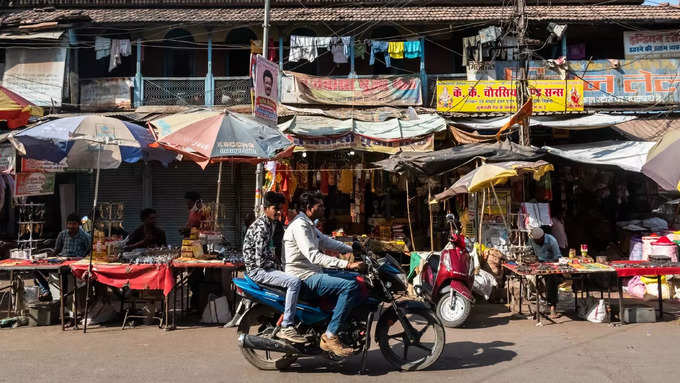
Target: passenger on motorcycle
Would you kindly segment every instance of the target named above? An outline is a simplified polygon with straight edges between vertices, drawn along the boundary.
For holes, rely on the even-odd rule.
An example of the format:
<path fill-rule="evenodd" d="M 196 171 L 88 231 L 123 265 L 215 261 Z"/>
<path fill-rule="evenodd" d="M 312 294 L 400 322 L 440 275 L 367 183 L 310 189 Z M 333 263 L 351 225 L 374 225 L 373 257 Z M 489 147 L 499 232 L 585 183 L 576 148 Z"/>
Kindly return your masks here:
<path fill-rule="evenodd" d="M 320 249 L 346 253 L 352 252 L 352 248 L 323 234 L 315 227 L 314 220 L 323 218 L 325 210 L 323 200 L 321 195 L 317 193 L 303 193 L 300 198 L 300 212 L 290 223 L 284 234 L 283 241 L 286 273 L 296 276 L 301 279 L 305 287 L 319 296 L 330 296 L 337 297 L 337 302 L 334 308 L 331 320 L 320 340 L 320 348 L 340 356 L 350 356 L 354 350 L 343 345 L 337 336 L 340 327 L 346 320 L 351 310 L 360 300 L 360 288 L 355 273 L 342 272 L 336 269 L 349 270 L 357 270 L 365 266 L 362 262 L 351 262 L 324 254 Z"/>
<path fill-rule="evenodd" d="M 300 279 L 293 275 L 282 271 L 281 259 L 276 256 L 274 241 L 275 221 L 281 219 L 281 206 L 285 202 L 285 198 L 281 193 L 267 192 L 264 199 L 264 215 L 258 218 L 250 225 L 245 236 L 243 246 L 243 253 L 246 272 L 251 279 L 257 282 L 285 288 L 286 294 L 284 316 L 281 324 L 282 328 L 277 333 L 277 337 L 295 343 L 305 343 L 306 339 L 297 333 L 294 324 L 296 307 L 301 284 Z"/>

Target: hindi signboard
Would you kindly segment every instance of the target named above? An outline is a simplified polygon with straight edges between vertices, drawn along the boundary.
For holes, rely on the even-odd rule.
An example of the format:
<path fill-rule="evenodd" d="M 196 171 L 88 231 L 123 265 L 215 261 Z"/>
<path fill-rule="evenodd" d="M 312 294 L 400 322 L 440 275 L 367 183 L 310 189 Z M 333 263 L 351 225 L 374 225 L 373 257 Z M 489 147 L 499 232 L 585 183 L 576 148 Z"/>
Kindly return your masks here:
<path fill-rule="evenodd" d="M 394 140 L 380 140 L 357 134 L 349 133 L 344 135 L 336 137 L 321 137 L 293 136 L 293 141 L 299 151 L 332 151 L 342 149 L 351 149 L 389 154 L 393 154 L 400 151 L 409 152 L 429 152 L 434 150 L 434 134 L 406 139 Z"/>
<path fill-rule="evenodd" d="M 15 189 L 14 198 L 33 196 L 48 195 L 54 194 L 56 177 L 55 173 L 27 172 L 21 172 L 16 175 Z"/>
<path fill-rule="evenodd" d="M 22 156 L 21 163 L 21 172 L 46 172 L 50 173 L 63 172 L 67 169 L 68 166 L 65 158 L 59 163 L 50 162 L 50 161 L 30 159 Z"/>
<path fill-rule="evenodd" d="M 262 55 L 257 55 L 256 62 L 255 78 L 254 82 L 255 86 L 255 95 L 254 114 L 256 118 L 260 119 L 270 125 L 275 127 L 278 121 L 277 107 L 278 103 L 278 87 L 279 69 L 277 64 L 267 60 Z"/>
<path fill-rule="evenodd" d="M 516 100 L 517 96 L 517 90 L 516 83 L 512 81 L 437 81 L 437 112 L 467 112 L 480 113 L 501 112 L 508 113 L 515 112 L 518 108 Z M 529 90 L 533 100 L 533 112 L 561 112 L 582 111 L 584 107 L 583 100 L 583 82 L 579 80 L 562 81 L 558 80 L 538 80 L 529 82 Z"/>
<path fill-rule="evenodd" d="M 680 57 L 680 30 L 635 31 L 628 31 L 624 32 L 624 54 L 627 59 L 638 58 L 663 58 Z"/>
<path fill-rule="evenodd" d="M 282 78 L 282 85 L 281 102 L 285 104 L 303 104 L 369 106 L 417 106 L 422 104 L 421 81 L 418 76 L 385 76 L 365 78 L 343 78 L 322 77 L 293 73 Z"/>

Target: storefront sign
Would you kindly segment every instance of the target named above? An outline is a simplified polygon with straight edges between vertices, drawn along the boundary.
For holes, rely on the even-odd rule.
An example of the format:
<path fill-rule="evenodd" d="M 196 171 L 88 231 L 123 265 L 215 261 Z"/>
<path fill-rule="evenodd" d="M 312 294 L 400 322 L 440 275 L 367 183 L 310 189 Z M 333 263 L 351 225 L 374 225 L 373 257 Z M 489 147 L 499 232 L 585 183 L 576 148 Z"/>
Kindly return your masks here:
<path fill-rule="evenodd" d="M 411 152 L 428 152 L 434 150 L 434 134 L 410 139 L 387 141 L 379 140 L 351 133 L 338 137 L 310 137 L 292 136 L 293 140 L 296 146 L 298 146 L 297 151 L 332 151 L 340 149 L 350 149 L 377 152 L 389 154 L 393 154 L 400 151 Z"/>
<path fill-rule="evenodd" d="M 659 58 L 680 57 L 680 30 L 674 30 L 640 31 L 628 31 L 624 32 L 624 54 L 626 58 Z"/>
<path fill-rule="evenodd" d="M 48 161 L 31 159 L 26 158 L 22 156 L 21 163 L 21 172 L 47 172 L 51 173 L 60 172 L 64 172 L 68 166 L 65 159 L 58 163 Z"/>
<path fill-rule="evenodd" d="M 0 174 L 13 174 L 15 171 L 16 156 L 16 152 L 13 146 L 8 142 L 4 142 L 6 143 L 0 144 Z"/>
<path fill-rule="evenodd" d="M 517 111 L 517 105 L 516 101 L 517 93 L 516 83 L 512 81 L 437 81 L 437 111 L 444 112 L 504 112 L 508 113 Z M 533 100 L 533 112 L 551 112 L 582 111 L 584 107 L 583 100 L 583 82 L 579 80 L 562 81 L 558 80 L 540 80 L 536 81 L 529 81 L 529 90 Z"/>
<path fill-rule="evenodd" d="M 277 107 L 278 103 L 278 87 L 279 69 L 277 64 L 267 60 L 262 55 L 257 55 L 256 61 L 255 90 L 255 96 L 254 113 L 255 117 L 275 127 L 278 121 Z"/>
<path fill-rule="evenodd" d="M 569 64 L 570 69 L 581 76 L 584 81 L 584 101 L 587 106 L 596 105 L 664 104 L 668 105 L 680 103 L 680 59 L 658 59 L 656 60 L 619 60 L 618 67 L 614 69 L 608 60 L 599 60 L 591 62 L 580 61 Z"/>
<path fill-rule="evenodd" d="M 17 48 L 7 49 L 5 55 L 5 70 L 2 85 L 6 88 L 18 94 L 34 104 L 40 106 L 61 106 L 65 66 L 66 48 L 50 48 L 44 47 L 40 49 Z"/>
<path fill-rule="evenodd" d="M 55 173 L 26 172 L 22 172 L 16 174 L 15 191 L 15 198 L 33 196 L 54 194 L 55 184 Z"/>
<path fill-rule="evenodd" d="M 488 80 L 496 80 L 496 62 L 482 62 L 470 61 L 466 67 L 467 77 L 467 81 Z"/>
<path fill-rule="evenodd" d="M 370 106 L 416 106 L 422 104 L 421 89 L 421 82 L 419 76 L 384 76 L 368 78 L 342 78 L 320 77 L 295 73 L 283 77 L 281 82 L 282 86 L 281 102 L 293 104 L 357 105 Z"/>
<path fill-rule="evenodd" d="M 105 110 L 107 111 L 119 109 L 130 109 L 132 105 L 131 100 L 131 88 L 133 85 L 131 78 L 105 78 L 101 79 L 95 79 L 81 80 L 80 85 L 80 106 L 82 111 L 100 111 Z"/>

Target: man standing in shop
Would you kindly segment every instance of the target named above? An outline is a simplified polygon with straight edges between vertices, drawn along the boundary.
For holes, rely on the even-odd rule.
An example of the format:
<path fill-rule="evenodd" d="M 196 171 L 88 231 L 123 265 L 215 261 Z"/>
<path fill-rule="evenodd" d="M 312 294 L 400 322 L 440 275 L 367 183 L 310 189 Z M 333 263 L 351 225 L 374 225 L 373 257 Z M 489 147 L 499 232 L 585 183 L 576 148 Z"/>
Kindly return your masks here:
<path fill-rule="evenodd" d="M 285 198 L 282 194 L 269 191 L 264 195 L 264 214 L 255 220 L 250 226 L 245 236 L 243 246 L 243 255 L 247 275 L 254 281 L 287 289 L 286 294 L 284 314 L 280 329 L 277 333 L 277 337 L 295 343 L 306 343 L 306 338 L 298 334 L 294 326 L 296 307 L 301 285 L 300 279 L 295 276 L 282 271 L 281 258 L 276 256 L 275 232 L 277 223 L 280 224 L 281 208 L 285 202 Z"/>
<path fill-rule="evenodd" d="M 167 245 L 165 232 L 156 226 L 157 213 L 155 209 L 147 208 L 141 211 L 140 217 L 143 223 L 129 236 L 127 249 L 146 248 L 158 247 Z"/>
<path fill-rule="evenodd" d="M 300 199 L 300 212 L 289 225 L 284 234 L 283 241 L 286 273 L 297 276 L 308 289 L 319 296 L 329 295 L 337 298 L 337 302 L 330 322 L 320 341 L 320 348 L 340 356 L 347 356 L 352 354 L 353 350 L 343 345 L 337 337 L 338 332 L 341 326 L 347 319 L 351 309 L 359 302 L 360 296 L 359 285 L 356 280 L 356 274 L 339 270 L 359 270 L 367 266 L 362 262 L 351 262 L 323 254 L 320 249 L 330 250 L 342 253 L 351 253 L 352 248 L 323 234 L 315 227 L 314 220 L 322 218 L 325 211 L 324 204 L 321 194 L 315 193 L 303 193 Z"/>
<path fill-rule="evenodd" d="M 184 196 L 185 201 L 188 212 L 188 218 L 184 227 L 178 231 L 186 238 L 190 236 L 192 228 L 200 229 L 202 219 L 201 210 L 202 203 L 200 193 L 193 191 L 187 191 Z M 205 276 L 201 268 L 197 270 L 194 270 L 189 274 L 188 281 L 189 288 L 191 292 L 190 305 L 192 310 L 197 311 L 200 309 L 199 304 L 200 285 L 205 281 Z"/>
<path fill-rule="evenodd" d="M 531 229 L 529 235 L 534 252 L 540 262 L 557 262 L 561 256 L 561 252 L 556 238 L 549 234 L 545 234 L 541 228 L 536 227 Z M 546 299 L 550 307 L 550 316 L 554 319 L 558 317 L 556 310 L 556 306 L 558 302 L 558 287 L 562 280 L 561 275 L 546 275 L 544 279 L 546 287 Z"/>
<path fill-rule="evenodd" d="M 82 258 L 88 255 L 91 250 L 91 236 L 81 229 L 81 218 L 76 212 L 68 215 L 66 222 L 67 229 L 60 232 L 56 240 L 54 252 L 50 255 L 68 258 Z M 51 301 L 52 298 L 47 280 L 37 271 L 34 274 L 34 282 L 39 286 L 40 292 L 39 300 L 43 301 Z"/>

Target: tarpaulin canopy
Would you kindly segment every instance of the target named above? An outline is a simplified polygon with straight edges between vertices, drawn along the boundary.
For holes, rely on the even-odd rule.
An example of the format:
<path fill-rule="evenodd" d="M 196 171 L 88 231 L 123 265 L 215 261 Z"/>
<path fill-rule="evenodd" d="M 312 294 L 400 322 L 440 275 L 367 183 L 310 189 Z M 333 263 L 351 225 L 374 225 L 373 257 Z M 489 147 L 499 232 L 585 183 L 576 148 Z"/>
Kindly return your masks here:
<path fill-rule="evenodd" d="M 680 130 L 680 119 L 676 118 L 653 118 L 645 119 L 639 118 L 615 126 L 614 129 L 629 139 L 643 141 L 657 141 L 668 132 L 674 130 Z"/>
<path fill-rule="evenodd" d="M 653 180 L 665 190 L 676 190 L 680 191 L 680 156 L 677 154 L 680 153 L 680 130 L 671 130 L 665 134 L 659 142 L 648 152 L 647 161 L 642 168 L 642 172 Z"/>
<path fill-rule="evenodd" d="M 553 147 L 547 146 L 542 147 L 550 154 L 577 162 L 600 165 L 612 165 L 629 171 L 640 172 L 646 161 L 649 151 L 655 144 L 654 142 L 624 141 L 605 140 L 607 141 L 594 142 L 583 144 L 566 145 Z"/>
<path fill-rule="evenodd" d="M 339 136 L 350 133 L 381 140 L 395 140 L 419 137 L 446 129 L 446 121 L 437 114 L 419 114 L 417 118 L 407 120 L 394 118 L 379 122 L 371 122 L 354 119 L 338 119 L 322 116 L 296 116 L 290 120 L 279 125 L 279 129 L 285 133 L 296 135 L 312 137 Z"/>
<path fill-rule="evenodd" d="M 442 201 L 458 194 L 473 193 L 482 189 L 507 182 L 508 179 L 522 174 L 531 173 L 535 180 L 539 180 L 546 172 L 554 170 L 553 165 L 544 161 L 529 162 L 525 161 L 508 161 L 510 162 L 486 163 L 476 168 L 463 176 L 450 187 L 441 193 L 435 195 L 435 201 Z"/>
<path fill-rule="evenodd" d="M 26 125 L 31 116 L 42 116 L 43 112 L 42 108 L 36 106 L 24 98 L 4 87 L 0 86 L 0 120 L 6 120 L 9 129 L 14 129 Z"/>
<path fill-rule="evenodd" d="M 532 146 L 522 146 L 508 140 L 494 143 L 482 143 L 462 145 L 427 153 L 410 153 L 404 152 L 396 154 L 384 160 L 374 163 L 387 171 L 401 173 L 409 171 L 430 176 L 441 174 L 475 157 L 485 157 L 487 162 L 514 161 L 525 161 L 537 159 L 543 155 L 543 150 Z"/>
<path fill-rule="evenodd" d="M 539 126 L 562 129 L 575 130 L 582 130 L 603 128 L 612 126 L 626 122 L 635 119 L 635 116 L 610 115 L 599 113 L 576 117 L 554 116 L 532 116 L 530 119 L 530 126 Z M 511 116 L 488 119 L 471 118 L 469 119 L 457 119 L 453 122 L 456 126 L 476 130 L 497 130 L 504 126 L 511 118 Z"/>

